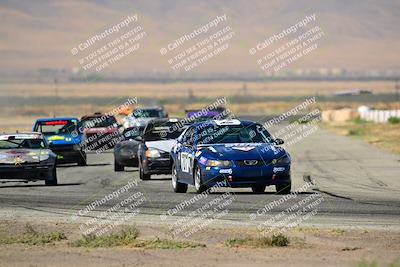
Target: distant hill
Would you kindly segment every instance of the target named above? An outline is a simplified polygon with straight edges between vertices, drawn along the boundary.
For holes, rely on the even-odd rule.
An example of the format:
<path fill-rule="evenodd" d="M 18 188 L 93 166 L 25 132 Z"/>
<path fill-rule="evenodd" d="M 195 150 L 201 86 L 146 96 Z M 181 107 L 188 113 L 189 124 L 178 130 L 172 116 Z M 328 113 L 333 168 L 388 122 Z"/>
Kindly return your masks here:
<path fill-rule="evenodd" d="M 138 13 L 140 23 L 148 35 L 141 43 L 142 48 L 134 55 L 128 56 L 104 71 L 108 73 L 160 72 L 171 71 L 167 62 L 167 58 L 160 55 L 160 48 L 209 21 L 218 15 L 226 14 L 229 18 L 227 23 L 235 32 L 235 36 L 230 42 L 230 48 L 194 71 L 194 73 L 231 72 L 260 72 L 254 57 L 249 56 L 248 49 L 272 34 L 279 32 L 295 23 L 306 15 L 316 13 L 317 23 L 326 33 L 318 49 L 292 65 L 291 68 L 312 68 L 335 67 L 351 69 L 400 69 L 400 1 L 396 0 L 375 1 L 369 0 L 331 0 L 327 1 L 315 0 L 276 0 L 242 1 L 226 0 L 214 1 L 178 0 L 108 1 L 104 0 L 64 1 L 39 0 L 33 1 L 2 1 L 0 3 L 0 71 L 26 71 L 46 68 L 71 69 L 79 66 L 77 58 L 72 55 L 70 50 L 86 39 L 117 23 L 128 15 Z"/>

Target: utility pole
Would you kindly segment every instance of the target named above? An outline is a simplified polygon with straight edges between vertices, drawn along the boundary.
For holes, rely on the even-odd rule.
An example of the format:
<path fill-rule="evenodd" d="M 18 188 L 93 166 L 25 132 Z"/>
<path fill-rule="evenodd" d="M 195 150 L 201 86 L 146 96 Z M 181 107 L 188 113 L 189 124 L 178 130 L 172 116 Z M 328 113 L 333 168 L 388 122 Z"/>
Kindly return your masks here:
<path fill-rule="evenodd" d="M 55 78 L 54 79 L 54 85 L 55 101 L 55 105 L 53 105 L 53 117 L 56 117 L 56 111 L 55 111 L 57 107 L 58 101 L 58 81 L 57 77 Z"/>
<path fill-rule="evenodd" d="M 193 91 L 190 87 L 188 90 L 188 98 L 191 103 L 195 98 L 195 96 Z"/>
<path fill-rule="evenodd" d="M 395 88 L 396 100 L 398 103 L 400 99 L 399 98 L 399 91 L 400 87 L 399 84 L 399 80 L 400 79 L 396 78 L 395 83 Z"/>

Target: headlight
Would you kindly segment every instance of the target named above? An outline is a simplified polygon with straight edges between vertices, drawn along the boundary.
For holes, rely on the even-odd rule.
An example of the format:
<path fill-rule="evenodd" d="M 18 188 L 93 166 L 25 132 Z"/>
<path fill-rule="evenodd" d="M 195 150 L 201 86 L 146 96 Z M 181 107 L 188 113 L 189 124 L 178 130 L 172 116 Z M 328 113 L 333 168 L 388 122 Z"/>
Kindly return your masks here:
<path fill-rule="evenodd" d="M 41 151 L 40 154 L 40 161 L 44 161 L 48 159 L 49 159 L 49 152 L 45 151 Z"/>
<path fill-rule="evenodd" d="M 209 160 L 208 159 L 206 167 L 207 166 L 212 167 L 231 167 L 231 162 L 227 160 Z"/>
<path fill-rule="evenodd" d="M 154 158 L 161 157 L 160 151 L 156 149 L 152 148 L 150 148 L 145 152 L 145 156 L 149 158 Z"/>
<path fill-rule="evenodd" d="M 289 156 L 286 155 L 280 158 L 274 159 L 270 162 L 274 165 L 281 164 L 289 164 L 291 160 Z"/>

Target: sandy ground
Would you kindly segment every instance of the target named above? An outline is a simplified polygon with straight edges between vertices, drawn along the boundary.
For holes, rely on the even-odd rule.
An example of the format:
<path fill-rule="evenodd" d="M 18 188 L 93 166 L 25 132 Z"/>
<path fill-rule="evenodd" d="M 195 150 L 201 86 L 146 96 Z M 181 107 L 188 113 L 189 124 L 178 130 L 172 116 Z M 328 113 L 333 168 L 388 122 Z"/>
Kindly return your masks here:
<path fill-rule="evenodd" d="M 356 266 L 363 260 L 370 262 L 375 261 L 381 266 L 386 266 L 400 258 L 400 232 L 379 231 L 323 230 L 308 228 L 300 228 L 294 229 L 287 233 L 291 241 L 288 247 L 256 249 L 248 248 L 230 248 L 223 245 L 226 239 L 234 237 L 254 237 L 258 236 L 257 230 L 251 228 L 241 229 L 225 228 L 210 228 L 191 237 L 192 242 L 205 244 L 206 248 L 180 249 L 143 249 L 127 247 L 103 248 L 92 249 L 70 247 L 69 243 L 79 237 L 76 225 L 68 224 L 46 224 L 32 224 L 38 231 L 64 231 L 68 239 L 51 245 L 38 246 L 20 245 L 0 245 L 0 266 L 322 266 Z M 168 238 L 168 231 L 161 226 L 155 226 L 137 225 L 140 232 L 139 238 L 144 239 L 157 237 Z M 0 226 L 0 234 L 17 234 L 22 231 L 25 221 L 1 221 Z"/>

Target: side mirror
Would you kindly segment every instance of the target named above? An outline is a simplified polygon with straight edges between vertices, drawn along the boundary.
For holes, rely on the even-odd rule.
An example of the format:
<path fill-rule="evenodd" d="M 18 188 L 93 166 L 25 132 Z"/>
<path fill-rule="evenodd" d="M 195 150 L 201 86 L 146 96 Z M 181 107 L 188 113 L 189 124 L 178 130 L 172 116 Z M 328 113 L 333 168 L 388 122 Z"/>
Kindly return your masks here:
<path fill-rule="evenodd" d="M 280 139 L 281 138 L 277 138 L 274 140 L 275 144 L 280 145 L 284 144 L 284 140 Z"/>
<path fill-rule="evenodd" d="M 191 148 L 195 147 L 194 146 L 194 142 L 192 141 L 184 143 L 185 146 Z"/>
<path fill-rule="evenodd" d="M 134 140 L 139 142 L 143 142 L 143 138 L 140 136 L 138 136 L 134 138 Z"/>

